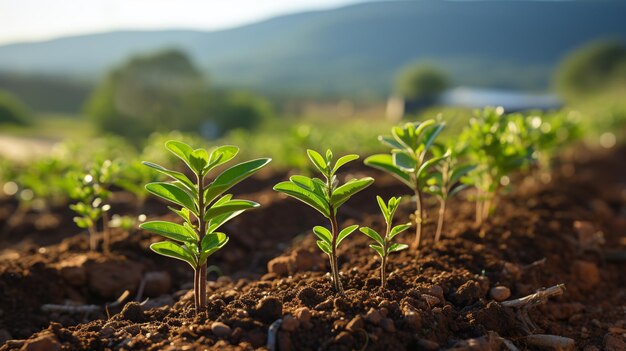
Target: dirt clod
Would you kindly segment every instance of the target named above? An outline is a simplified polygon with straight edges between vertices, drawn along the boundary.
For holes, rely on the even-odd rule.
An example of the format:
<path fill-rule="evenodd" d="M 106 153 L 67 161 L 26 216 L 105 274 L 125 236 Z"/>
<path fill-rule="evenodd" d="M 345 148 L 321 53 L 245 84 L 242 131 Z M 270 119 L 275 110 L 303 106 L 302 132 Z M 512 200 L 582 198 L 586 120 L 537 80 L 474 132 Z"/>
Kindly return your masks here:
<path fill-rule="evenodd" d="M 380 311 L 372 308 L 367 313 L 365 317 L 366 320 L 370 323 L 377 325 L 381 322 L 384 317 Z"/>
<path fill-rule="evenodd" d="M 580 281 L 584 282 L 583 289 L 588 291 L 594 288 L 600 281 L 600 273 L 597 264 L 593 262 L 581 260 L 576 260 L 572 266 L 572 270 L 574 274 Z"/>
<path fill-rule="evenodd" d="M 258 302 L 255 308 L 255 312 L 257 316 L 261 319 L 265 321 L 274 321 L 282 316 L 282 302 L 278 298 L 269 296 L 264 298 Z"/>
<path fill-rule="evenodd" d="M 62 347 L 57 337 L 53 334 L 48 332 L 49 333 L 44 333 L 37 337 L 33 339 L 28 340 L 22 347 L 19 351 L 61 351 Z"/>
<path fill-rule="evenodd" d="M 479 283 L 475 281 L 471 280 L 465 283 L 459 287 L 451 297 L 451 301 L 458 306 L 467 306 L 471 305 L 479 299 L 482 295 L 482 289 Z"/>
<path fill-rule="evenodd" d="M 626 350 L 626 342 L 622 336 L 617 334 L 607 333 L 604 338 L 604 347 L 606 351 L 622 351 Z"/>
<path fill-rule="evenodd" d="M 355 332 L 356 330 L 363 329 L 365 325 L 362 315 L 358 315 L 351 319 L 346 326 L 346 329 L 352 332 Z"/>
<path fill-rule="evenodd" d="M 141 305 L 137 302 L 128 302 L 124 307 L 120 314 L 121 318 L 127 320 L 137 323 L 145 322 L 146 317 Z"/>

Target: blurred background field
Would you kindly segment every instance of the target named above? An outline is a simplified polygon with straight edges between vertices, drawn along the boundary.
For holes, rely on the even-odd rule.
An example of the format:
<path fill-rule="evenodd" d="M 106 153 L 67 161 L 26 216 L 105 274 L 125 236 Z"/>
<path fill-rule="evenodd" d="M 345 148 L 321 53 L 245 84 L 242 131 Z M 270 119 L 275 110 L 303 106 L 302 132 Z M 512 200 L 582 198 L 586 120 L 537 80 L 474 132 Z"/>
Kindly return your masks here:
<path fill-rule="evenodd" d="M 236 143 L 246 157 L 271 156 L 276 168 L 304 167 L 303 150 L 333 148 L 337 153 L 356 152 L 365 156 L 381 149 L 377 135 L 386 133 L 393 124 L 441 115 L 447 122 L 447 135 L 455 136 L 465 125 L 475 108 L 501 104 L 507 112 L 527 111 L 548 116 L 576 111 L 589 142 L 611 147 L 623 138 L 626 118 L 626 3 L 619 1 L 371 1 L 281 2 L 259 9 L 260 5 L 240 0 L 240 15 L 218 8 L 189 0 L 174 6 L 165 2 L 138 2 L 133 9 L 119 2 L 107 2 L 106 11 L 98 11 L 105 2 L 93 0 L 90 6 L 55 5 L 42 2 L 0 3 L 0 21 L 4 34 L 0 39 L 0 153 L 7 163 L 26 165 L 34 159 L 49 158 L 69 142 L 94 160 L 98 145 L 118 144 L 125 158 L 141 157 L 154 140 L 164 139 L 175 130 L 201 140 L 205 146 Z M 146 22 L 141 19 L 157 17 L 170 10 L 172 20 Z M 61 19 L 75 27 L 58 27 Z M 90 19 L 97 19 L 94 26 L 84 25 Z M 74 19 L 73 10 L 85 18 Z"/>

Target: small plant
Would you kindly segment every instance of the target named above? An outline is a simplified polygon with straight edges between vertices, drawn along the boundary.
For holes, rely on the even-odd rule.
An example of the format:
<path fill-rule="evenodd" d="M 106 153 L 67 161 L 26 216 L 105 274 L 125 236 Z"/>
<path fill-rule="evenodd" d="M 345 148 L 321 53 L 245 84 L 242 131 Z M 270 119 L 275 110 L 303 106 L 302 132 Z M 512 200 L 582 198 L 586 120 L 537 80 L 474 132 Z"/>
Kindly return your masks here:
<path fill-rule="evenodd" d="M 439 201 L 440 207 L 439 206 L 437 227 L 435 237 L 435 242 L 439 242 L 443 228 L 446 209 L 448 199 L 454 196 L 469 186 L 460 182 L 461 179 L 467 175 L 470 171 L 474 169 L 474 165 L 459 164 L 458 160 L 449 148 L 443 155 L 439 162 L 434 166 L 434 170 L 427 176 L 426 185 L 423 191 L 436 197 Z"/>
<path fill-rule="evenodd" d="M 258 203 L 252 201 L 233 199 L 231 194 L 224 195 L 230 188 L 258 171 L 269 163 L 272 159 L 264 158 L 244 162 L 228 168 L 215 177 L 211 183 L 206 178 L 208 173 L 215 168 L 228 162 L 236 156 L 239 150 L 236 146 L 219 146 L 209 153 L 206 149 L 193 149 L 187 144 L 172 140 L 164 144 L 168 150 L 183 161 L 196 178 L 194 182 L 184 174 L 150 162 L 144 162 L 145 165 L 172 178 L 173 182 L 155 182 L 146 184 L 146 189 L 153 194 L 175 204 L 176 208 L 170 207 L 171 210 L 183 219 L 183 225 L 165 221 L 153 221 L 142 223 L 139 227 L 160 235 L 172 241 L 163 241 L 152 244 L 150 248 L 158 254 L 187 262 L 194 270 L 194 292 L 196 313 L 207 306 L 206 287 L 207 261 L 209 256 L 224 246 L 228 241 L 228 235 L 217 231 L 223 224 L 247 210 L 258 207 Z"/>
<path fill-rule="evenodd" d="M 524 167 L 532 158 L 533 151 L 528 140 L 524 135 L 524 131 L 511 115 L 505 115 L 503 108 L 487 108 L 481 111 L 477 111 L 474 118 L 470 119 L 469 125 L 463 132 L 461 136 L 461 145 L 465 155 L 470 163 L 477 166 L 463 178 L 464 183 L 476 186 L 476 222 L 480 227 L 492 212 L 496 194 L 498 193 L 502 186 L 507 186 L 510 182 L 509 174 Z"/>
<path fill-rule="evenodd" d="M 415 251 L 419 248 L 422 234 L 422 224 L 424 220 L 422 201 L 422 189 L 424 185 L 424 176 L 433 165 L 438 162 L 440 158 L 432 157 L 430 150 L 437 137 L 446 125 L 431 119 L 423 122 L 408 123 L 401 127 L 392 127 L 392 136 L 379 136 L 379 140 L 384 144 L 392 148 L 391 154 L 379 154 L 368 157 L 365 161 L 366 165 L 386 171 L 400 180 L 414 191 L 416 207 L 415 216 L 416 234 L 412 246 Z"/>
<path fill-rule="evenodd" d="M 405 244 L 393 243 L 393 238 L 412 226 L 409 224 L 403 224 L 392 227 L 393 217 L 400 203 L 400 197 L 392 197 L 386 205 L 384 201 L 379 195 L 376 198 L 386 223 L 386 229 L 385 234 L 381 236 L 379 233 L 368 227 L 362 227 L 358 229 L 366 235 L 374 240 L 378 244 L 370 244 L 370 247 L 376 251 L 381 258 L 381 286 L 384 290 L 386 286 L 386 267 L 388 255 L 393 252 L 401 251 L 409 247 Z"/>
<path fill-rule="evenodd" d="M 330 221 L 331 230 L 321 226 L 314 227 L 313 231 L 318 239 L 317 244 L 321 250 L 329 256 L 334 287 L 338 293 L 343 294 L 343 288 L 340 280 L 337 259 L 337 249 L 342 241 L 359 227 L 356 224 L 340 230 L 336 218 L 338 208 L 353 196 L 373 183 L 374 179 L 370 177 L 349 180 L 341 186 L 336 175 L 338 169 L 347 163 L 358 159 L 357 155 L 350 154 L 339 158 L 336 163 L 332 165 L 333 155 L 329 149 L 324 157 L 314 150 L 307 150 L 307 154 L 317 170 L 322 173 L 324 180 L 317 178 L 311 178 L 299 175 L 292 176 L 289 181 L 280 182 L 274 186 L 274 190 L 285 194 L 301 201 L 314 208 Z"/>
<path fill-rule="evenodd" d="M 102 218 L 103 236 L 103 252 L 108 253 L 110 249 L 110 235 L 108 213 L 110 209 L 110 205 L 106 203 L 111 193 L 108 189 L 112 183 L 118 172 L 117 164 L 106 159 L 105 161 L 98 163 L 86 173 L 74 175 L 74 186 L 70 191 L 70 197 L 78 202 L 70 205 L 70 208 L 79 215 L 74 217 L 74 221 L 78 227 L 88 230 L 89 238 L 90 250 L 95 251 L 97 247 L 96 232 L 97 234 L 97 224 Z"/>

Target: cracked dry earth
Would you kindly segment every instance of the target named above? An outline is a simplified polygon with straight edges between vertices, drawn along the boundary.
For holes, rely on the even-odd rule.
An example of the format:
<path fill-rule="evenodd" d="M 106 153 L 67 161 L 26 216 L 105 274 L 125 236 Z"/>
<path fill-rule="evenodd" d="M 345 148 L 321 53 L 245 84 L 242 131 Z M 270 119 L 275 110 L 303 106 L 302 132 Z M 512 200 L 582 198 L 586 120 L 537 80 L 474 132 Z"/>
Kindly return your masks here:
<path fill-rule="evenodd" d="M 626 148 L 609 151 L 580 151 L 574 160 L 559 162 L 552 174 L 519 176 L 517 189 L 501 198 L 493 218 L 480 230 L 473 224 L 474 205 L 459 198 L 451 202 L 442 241 L 435 243 L 428 239 L 434 232 L 435 203 L 428 206 L 431 220 L 425 227 L 427 239 L 419 255 L 407 250 L 390 257 L 388 289 L 380 290 L 379 260 L 368 246 L 370 240 L 357 232 L 345 240 L 338 254 L 346 296 L 334 295 L 327 271 L 328 263 L 317 248 L 309 228 L 325 221 L 312 210 L 268 190 L 272 182 L 286 178 L 284 173 L 254 182 L 267 188 L 259 192 L 249 192 L 241 196 L 262 202 L 264 208 L 234 221 L 228 229 L 232 242 L 210 261 L 222 269 L 224 276 L 209 275 L 207 311 L 195 316 L 189 282 L 193 279 L 184 264 L 173 263 L 147 251 L 148 244 L 157 238 L 146 233 L 117 233 L 112 255 L 85 254 L 86 241 L 83 236 L 73 236 L 39 250 L 24 244 L 4 249 L 0 263 L 0 340 L 4 342 L 0 350 L 250 350 L 254 349 L 295 350 L 504 350 L 508 349 L 541 350 L 540 342 L 553 343 L 546 349 L 626 350 Z M 349 171 L 354 175 L 374 175 L 376 183 L 342 207 L 339 218 L 342 226 L 357 224 L 379 229 L 384 225 L 373 196 L 403 195 L 405 191 L 392 177 L 358 167 Z M 511 302 L 552 286 L 558 293 L 520 310 L 509 306 Z M 42 312 L 42 304 L 66 304 L 70 301 L 95 307 L 89 312 L 71 310 Z M 151 297 L 146 303 L 130 302 L 109 308 L 110 318 L 101 307 L 126 290 L 131 290 L 129 299 Z M 412 210 L 410 202 L 403 205 L 395 218 L 407 222 Z M 408 232 L 399 240 L 410 243 L 412 235 Z"/>

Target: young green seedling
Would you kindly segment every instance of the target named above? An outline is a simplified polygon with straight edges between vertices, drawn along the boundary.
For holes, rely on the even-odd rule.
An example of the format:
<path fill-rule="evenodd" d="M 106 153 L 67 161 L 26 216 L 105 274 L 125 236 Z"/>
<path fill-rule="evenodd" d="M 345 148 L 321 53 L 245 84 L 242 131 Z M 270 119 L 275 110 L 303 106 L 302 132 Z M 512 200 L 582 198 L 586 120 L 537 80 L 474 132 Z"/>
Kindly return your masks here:
<path fill-rule="evenodd" d="M 439 242 L 443 228 L 447 202 L 449 198 L 454 196 L 468 186 L 459 181 L 470 172 L 475 166 L 469 165 L 459 164 L 457 158 L 453 155 L 451 150 L 448 149 L 438 163 L 434 167 L 434 171 L 427 175 L 426 185 L 423 191 L 435 196 L 439 200 L 440 206 L 438 214 L 438 222 L 435 237 L 435 242 Z"/>
<path fill-rule="evenodd" d="M 487 108 L 476 113 L 474 118 L 470 119 L 469 126 L 462 132 L 460 145 L 469 162 L 477 166 L 462 179 L 464 183 L 476 186 L 476 222 L 480 227 L 486 218 L 491 214 L 496 195 L 500 189 L 510 183 L 509 174 L 525 166 L 532 157 L 532 149 L 528 140 L 524 137 L 523 130 L 520 125 L 515 123 L 515 116 L 504 114 L 504 109 L 500 108 Z"/>
<path fill-rule="evenodd" d="M 386 223 L 386 229 L 385 234 L 381 236 L 379 233 L 368 227 L 362 227 L 358 229 L 366 235 L 374 240 L 378 244 L 370 244 L 370 247 L 376 251 L 381 258 L 381 286 L 384 290 L 386 286 L 386 281 L 387 277 L 386 272 L 387 258 L 390 253 L 400 251 L 409 247 L 405 244 L 393 243 L 393 238 L 412 226 L 409 224 L 403 224 L 392 227 L 393 217 L 400 203 L 400 197 L 391 197 L 386 205 L 384 201 L 380 196 L 377 196 L 377 201 Z"/>
<path fill-rule="evenodd" d="M 272 160 L 268 158 L 256 159 L 238 164 L 227 169 L 216 176 L 212 182 L 208 182 L 206 178 L 208 173 L 215 168 L 228 162 L 236 156 L 239 150 L 236 146 L 221 146 L 214 149 L 210 153 L 204 149 L 193 149 L 187 144 L 172 140 L 164 144 L 168 150 L 183 161 L 195 177 L 194 182 L 184 174 L 150 162 L 144 162 L 145 165 L 170 177 L 174 181 L 148 183 L 145 188 L 151 193 L 177 205 L 169 208 L 183 219 L 183 225 L 165 221 L 153 221 L 140 224 L 140 228 L 153 232 L 171 240 L 154 243 L 149 247 L 155 252 L 161 255 L 181 260 L 188 263 L 194 269 L 194 292 L 196 312 L 206 307 L 206 284 L 207 260 L 209 256 L 224 246 L 228 241 L 228 235 L 217 231 L 223 224 L 247 210 L 260 206 L 257 202 L 233 199 L 231 194 L 224 195 L 230 188 L 258 171 Z"/>
<path fill-rule="evenodd" d="M 431 119 L 423 122 L 408 123 L 401 127 L 392 127 L 392 136 L 379 136 L 379 140 L 384 144 L 392 148 L 391 154 L 379 154 L 368 157 L 365 161 L 366 165 L 386 171 L 400 180 L 414 191 L 416 205 L 415 217 L 416 233 L 412 246 L 415 251 L 419 249 L 422 233 L 422 224 L 424 219 L 422 202 L 423 176 L 440 158 L 431 157 L 430 150 L 437 137 L 444 128 L 445 123 L 438 123 Z"/>
<path fill-rule="evenodd" d="M 321 250 L 329 256 L 334 287 L 338 293 L 343 294 L 343 288 L 340 280 L 337 259 L 337 248 L 344 239 L 358 228 L 358 225 L 353 225 L 340 230 L 336 218 L 338 208 L 354 195 L 373 183 L 374 179 L 370 177 L 350 180 L 340 186 L 336 174 L 339 168 L 347 163 L 358 159 L 358 155 L 347 155 L 339 158 L 336 163 L 332 165 L 333 157 L 332 151 L 328 150 L 325 157 L 312 150 L 307 150 L 308 155 L 315 168 L 322 173 L 324 180 L 317 178 L 310 178 L 299 175 L 292 176 L 289 181 L 279 183 L 274 186 L 274 190 L 285 194 L 301 201 L 319 211 L 322 215 L 330 220 L 331 230 L 321 226 L 314 227 L 313 231 L 318 238 L 317 244 Z"/>
<path fill-rule="evenodd" d="M 110 235 L 108 213 L 110 209 L 110 205 L 106 203 L 111 193 L 108 189 L 118 172 L 117 163 L 106 160 L 90 169 L 87 173 L 74 176 L 75 185 L 70 191 L 70 197 L 78 202 L 70 205 L 70 208 L 80 216 L 74 217 L 74 221 L 78 227 L 88 230 L 90 239 L 90 250 L 95 252 L 97 245 L 96 236 L 97 228 L 96 230 L 97 222 L 102 218 L 103 236 L 103 251 L 107 254 L 110 250 Z"/>

